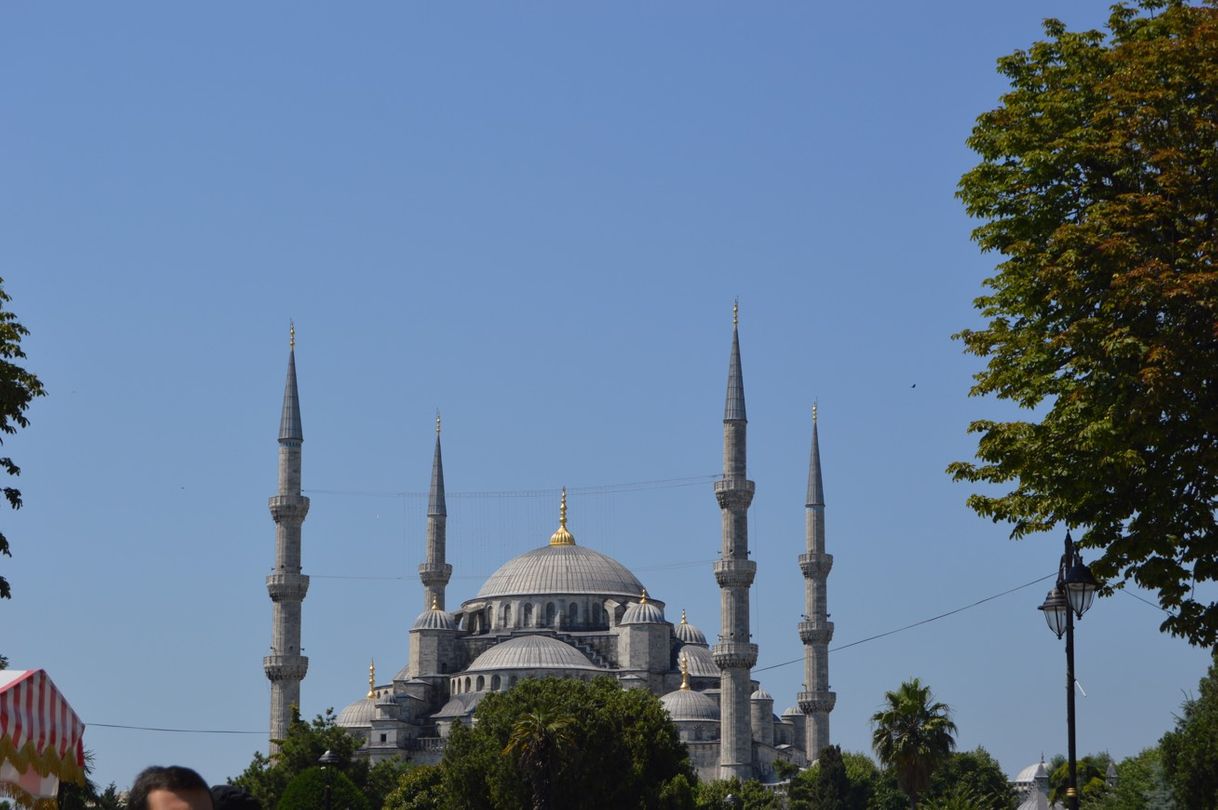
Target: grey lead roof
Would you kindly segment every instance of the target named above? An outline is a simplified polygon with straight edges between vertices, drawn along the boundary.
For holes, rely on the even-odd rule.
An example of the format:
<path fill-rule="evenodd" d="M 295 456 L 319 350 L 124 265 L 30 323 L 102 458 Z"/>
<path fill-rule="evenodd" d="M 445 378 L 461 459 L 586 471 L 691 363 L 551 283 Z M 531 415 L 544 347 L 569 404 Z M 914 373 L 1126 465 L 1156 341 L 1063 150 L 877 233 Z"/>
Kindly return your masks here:
<path fill-rule="evenodd" d="M 814 415 L 808 477 L 806 506 L 824 506 L 824 498 L 818 435 L 818 426 Z"/>
<path fill-rule="evenodd" d="M 546 545 L 523 554 L 507 562 L 487 579 L 474 599 L 482 599 L 505 596 L 588 595 L 636 600 L 643 591 L 643 586 L 635 576 L 619 562 L 588 547 L 575 545 Z"/>
<path fill-rule="evenodd" d="M 733 331 L 724 419 L 724 421 L 747 421 L 738 335 L 738 327 L 733 324 Z"/>
<path fill-rule="evenodd" d="M 515 637 L 491 647 L 476 658 L 465 672 L 470 673 L 510 669 L 577 670 L 599 670 L 583 653 L 571 646 L 548 636 L 525 635 Z"/>
<path fill-rule="evenodd" d="M 678 689 L 661 697 L 660 702 L 673 721 L 712 721 L 717 722 L 721 719 L 719 707 L 714 699 L 700 692 L 689 689 Z"/>
<path fill-rule="evenodd" d="M 443 473 L 440 434 L 437 432 L 434 452 L 432 476 L 429 493 L 428 516 L 446 516 L 446 504 Z"/>
<path fill-rule="evenodd" d="M 284 441 L 303 441 L 303 436 L 294 353 L 294 349 L 290 349 L 289 363 L 284 393 L 279 440 Z"/>

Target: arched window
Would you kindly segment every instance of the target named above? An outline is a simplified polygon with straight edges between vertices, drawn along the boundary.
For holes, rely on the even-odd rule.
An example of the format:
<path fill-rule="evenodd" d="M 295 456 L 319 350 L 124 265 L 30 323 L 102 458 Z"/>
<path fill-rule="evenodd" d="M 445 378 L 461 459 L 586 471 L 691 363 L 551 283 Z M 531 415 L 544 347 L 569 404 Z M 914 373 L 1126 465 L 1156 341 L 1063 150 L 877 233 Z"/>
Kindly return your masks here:
<path fill-rule="evenodd" d="M 524 626 L 531 627 L 533 623 L 533 607 L 532 603 L 525 603 L 524 608 Z"/>
<path fill-rule="evenodd" d="M 475 690 L 479 692 L 483 691 L 485 684 L 484 677 L 481 675 L 477 676 Z"/>
<path fill-rule="evenodd" d="M 494 691 L 499 691 L 501 687 L 501 680 L 500 675 L 496 674 L 492 676 L 491 683 L 491 689 Z"/>
<path fill-rule="evenodd" d="M 506 628 L 511 626 L 511 618 L 512 612 L 510 603 L 504 603 L 501 608 L 501 617 L 500 626 Z"/>
<path fill-rule="evenodd" d="M 464 683 L 464 691 L 469 692 L 471 688 L 471 679 L 467 676 Z"/>
<path fill-rule="evenodd" d="M 578 623 L 578 605 L 574 602 L 570 602 L 568 609 L 568 622 L 570 626 L 576 626 Z"/>
<path fill-rule="evenodd" d="M 553 602 L 549 602 L 546 604 L 545 615 L 545 626 L 549 627 L 554 625 L 556 613 L 556 607 Z"/>

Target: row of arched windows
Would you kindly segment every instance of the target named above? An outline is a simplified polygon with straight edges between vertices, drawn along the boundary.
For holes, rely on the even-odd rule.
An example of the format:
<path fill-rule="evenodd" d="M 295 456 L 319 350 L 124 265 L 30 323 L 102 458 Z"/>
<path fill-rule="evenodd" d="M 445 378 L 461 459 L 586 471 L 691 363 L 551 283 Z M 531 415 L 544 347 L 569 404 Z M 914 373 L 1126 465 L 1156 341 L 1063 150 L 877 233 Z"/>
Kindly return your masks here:
<path fill-rule="evenodd" d="M 565 629 L 607 629 L 609 616 L 604 606 L 596 601 L 590 602 L 582 612 L 579 602 L 571 601 L 564 606 L 560 603 L 553 601 L 542 603 L 525 602 L 519 603 L 505 601 L 471 614 L 469 619 L 471 631 L 476 634 L 486 633 L 492 630 L 535 627 Z M 619 608 L 616 612 L 618 620 L 624 608 Z"/>

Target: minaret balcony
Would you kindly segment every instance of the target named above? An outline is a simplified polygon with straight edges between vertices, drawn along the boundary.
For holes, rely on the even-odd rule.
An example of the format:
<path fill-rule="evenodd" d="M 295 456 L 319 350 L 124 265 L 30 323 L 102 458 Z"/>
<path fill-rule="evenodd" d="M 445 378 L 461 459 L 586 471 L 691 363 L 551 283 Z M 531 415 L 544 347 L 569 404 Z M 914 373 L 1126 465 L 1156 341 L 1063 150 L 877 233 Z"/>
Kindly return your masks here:
<path fill-rule="evenodd" d="M 805 578 L 820 579 L 827 577 L 833 567 L 833 555 L 822 553 L 814 554 L 799 554 L 799 561 L 800 568 Z"/>
<path fill-rule="evenodd" d="M 755 665 L 758 655 L 758 646 L 752 643 L 732 641 L 721 641 L 712 647 L 711 652 L 713 660 L 720 669 L 731 668 L 750 668 Z"/>
<path fill-rule="evenodd" d="M 269 498 L 268 505 L 274 522 L 278 524 L 286 521 L 298 524 L 304 520 L 309 510 L 310 501 L 307 496 L 295 495 L 277 495 Z"/>
<path fill-rule="evenodd" d="M 800 640 L 805 644 L 826 645 L 832 639 L 834 632 L 834 624 L 830 622 L 819 623 L 811 621 L 802 621 L 797 624 Z"/>
<path fill-rule="evenodd" d="M 713 565 L 716 580 L 720 588 L 743 587 L 749 587 L 754 580 L 757 566 L 755 561 L 746 559 L 722 558 L 716 560 Z"/>
<path fill-rule="evenodd" d="M 715 481 L 713 485 L 716 498 L 721 509 L 748 509 L 754 496 L 755 483 L 742 477 L 726 477 Z"/>
<path fill-rule="evenodd" d="M 308 665 L 308 657 L 300 655 L 272 655 L 264 656 L 264 670 L 268 679 L 273 682 L 284 681 L 301 681 L 307 673 Z"/>
<path fill-rule="evenodd" d="M 831 691 L 802 691 L 797 694 L 797 703 L 801 712 L 806 715 L 831 712 L 835 706 L 836 700 L 836 693 Z"/>
<path fill-rule="evenodd" d="M 301 601 L 305 598 L 310 582 L 309 577 L 305 575 L 289 573 L 274 573 L 266 577 L 267 590 L 273 602 L 286 601 Z"/>
<path fill-rule="evenodd" d="M 427 587 L 440 586 L 446 585 L 451 577 L 453 568 L 451 564 L 424 563 L 419 565 L 418 570 L 421 582 Z"/>

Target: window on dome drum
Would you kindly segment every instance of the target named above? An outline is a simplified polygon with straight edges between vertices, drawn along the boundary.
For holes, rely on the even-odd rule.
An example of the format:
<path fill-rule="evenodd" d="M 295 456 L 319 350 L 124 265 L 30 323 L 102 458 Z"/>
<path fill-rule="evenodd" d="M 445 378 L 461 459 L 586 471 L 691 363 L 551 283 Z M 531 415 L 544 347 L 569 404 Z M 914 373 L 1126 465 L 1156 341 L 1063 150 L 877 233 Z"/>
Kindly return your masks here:
<path fill-rule="evenodd" d="M 578 624 L 578 605 L 574 602 L 570 602 L 568 610 L 568 620 L 570 625 L 574 626 Z"/>
<path fill-rule="evenodd" d="M 470 691 L 471 685 L 471 679 L 467 676 L 464 683 L 464 691 L 466 692 Z"/>
<path fill-rule="evenodd" d="M 511 627 L 511 607 L 510 603 L 503 603 L 501 610 L 501 627 Z"/>
<path fill-rule="evenodd" d="M 496 674 L 492 676 L 491 683 L 491 689 L 494 691 L 499 691 L 501 687 L 501 680 L 500 675 Z"/>
<path fill-rule="evenodd" d="M 479 675 L 476 680 L 476 685 L 475 690 L 480 692 L 484 690 L 485 682 L 483 676 Z"/>
<path fill-rule="evenodd" d="M 555 604 L 552 602 L 546 603 L 545 616 L 545 626 L 550 627 L 554 625 L 556 610 Z"/>

